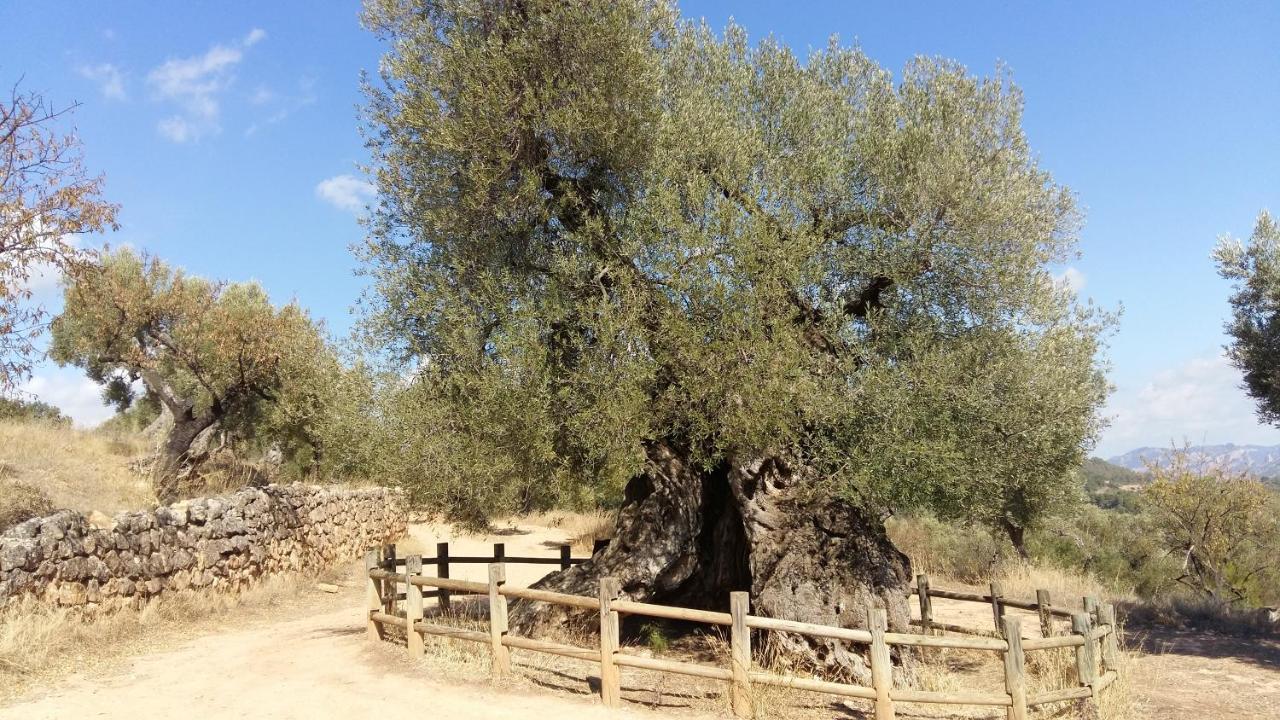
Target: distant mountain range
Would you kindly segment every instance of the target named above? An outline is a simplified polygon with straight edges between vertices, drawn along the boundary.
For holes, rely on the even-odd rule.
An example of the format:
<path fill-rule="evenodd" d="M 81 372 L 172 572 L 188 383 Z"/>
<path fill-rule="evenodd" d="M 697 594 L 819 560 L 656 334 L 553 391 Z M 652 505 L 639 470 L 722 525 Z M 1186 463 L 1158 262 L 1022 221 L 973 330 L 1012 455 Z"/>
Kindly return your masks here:
<path fill-rule="evenodd" d="M 1220 466 L 1224 466 L 1232 471 L 1243 472 L 1262 477 L 1280 477 L 1280 446 L 1238 445 L 1229 443 L 1218 445 L 1194 446 L 1187 449 L 1192 463 Z M 1146 461 L 1153 461 L 1162 464 L 1168 463 L 1172 450 L 1168 448 L 1142 447 L 1107 459 L 1110 463 L 1134 470 L 1144 470 Z"/>

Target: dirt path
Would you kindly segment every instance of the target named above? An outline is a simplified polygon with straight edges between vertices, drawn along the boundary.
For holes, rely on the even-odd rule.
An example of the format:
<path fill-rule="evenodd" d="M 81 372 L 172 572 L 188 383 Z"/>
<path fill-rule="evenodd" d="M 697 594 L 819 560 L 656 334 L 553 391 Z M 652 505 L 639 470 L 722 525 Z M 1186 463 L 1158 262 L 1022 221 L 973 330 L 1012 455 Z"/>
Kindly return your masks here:
<path fill-rule="evenodd" d="M 498 720 L 540 718 L 656 718 L 659 714 L 639 707 L 626 708 L 621 714 L 607 712 L 589 693 L 584 681 L 577 695 L 561 692 L 529 692 L 527 688 L 501 688 L 486 682 L 465 684 L 434 676 L 429 666 L 409 662 L 399 646 L 367 642 L 363 617 L 363 590 L 357 586 L 334 595 L 322 612 L 196 638 L 176 649 L 135 657 L 113 673 L 71 678 L 56 689 L 0 709 L 0 720 L 63 720 L 67 718 L 100 718 L 134 720 L 139 718 L 188 717 L 211 720 L 308 718 L 315 719 L 410 715 Z M 444 528 L 414 526 L 411 539 L 432 550 L 436 541 L 449 540 L 454 554 L 487 554 L 492 542 L 506 542 L 509 554 L 553 555 L 551 548 L 565 539 L 553 529 L 528 527 L 485 538 L 459 537 Z M 511 582 L 524 584 L 540 578 L 547 568 L 512 566 Z M 485 566 L 456 567 L 453 577 L 484 580 Z M 694 719 L 708 717 L 681 711 L 678 716 Z"/>
<path fill-rule="evenodd" d="M 234 718 L 343 718 L 392 713 L 495 720 L 539 718 L 630 718 L 638 720 L 673 717 L 706 720 L 726 715 L 681 706 L 688 692 L 678 679 L 667 688 L 633 687 L 631 699 L 651 701 L 645 693 L 664 694 L 652 710 L 634 702 L 619 713 L 608 713 L 594 697 L 585 673 L 556 675 L 552 682 L 523 680 L 499 687 L 475 672 L 458 674 L 442 671 L 439 660 L 411 663 L 398 645 L 368 643 L 364 634 L 362 589 L 355 586 L 329 598 L 317 613 L 280 619 L 195 638 L 176 649 L 135 657 L 112 673 L 71 678 L 55 689 L 0 709 L 0 720 L 107 718 L 195 717 L 222 720 Z M 1128 671 L 1140 703 L 1135 717 L 1168 720 L 1242 720 L 1280 717 L 1280 644 L 1168 633 L 1143 635 Z M 505 542 L 508 554 L 551 555 L 564 536 L 554 529 L 522 526 L 485 538 L 458 536 L 437 526 L 414 526 L 409 539 L 428 555 L 438 540 L 449 540 L 454 554 L 488 554 L 492 542 Z M 992 622 L 988 610 L 976 605 L 934 601 L 939 620 L 979 626 Z M 537 579 L 546 568 L 513 565 L 509 570 L 511 583 L 526 584 Z M 485 566 L 454 567 L 453 577 L 484 580 Z M 816 714 L 839 718 L 857 717 L 851 710 L 819 707 Z"/>

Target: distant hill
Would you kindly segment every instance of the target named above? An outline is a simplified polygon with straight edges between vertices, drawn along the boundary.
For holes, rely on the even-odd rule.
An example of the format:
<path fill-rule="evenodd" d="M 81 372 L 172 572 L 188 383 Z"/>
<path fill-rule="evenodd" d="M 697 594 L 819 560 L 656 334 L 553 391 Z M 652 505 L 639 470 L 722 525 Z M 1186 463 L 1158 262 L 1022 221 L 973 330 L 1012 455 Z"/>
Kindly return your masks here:
<path fill-rule="evenodd" d="M 1209 465 L 1221 465 L 1235 472 L 1246 472 L 1255 476 L 1272 478 L 1280 476 L 1280 446 L 1238 445 L 1229 443 L 1218 445 L 1194 446 L 1187 449 L 1193 462 Z M 1169 448 L 1142 447 L 1108 459 L 1109 463 L 1133 470 L 1143 470 L 1147 461 L 1163 464 L 1167 463 L 1173 451 Z"/>

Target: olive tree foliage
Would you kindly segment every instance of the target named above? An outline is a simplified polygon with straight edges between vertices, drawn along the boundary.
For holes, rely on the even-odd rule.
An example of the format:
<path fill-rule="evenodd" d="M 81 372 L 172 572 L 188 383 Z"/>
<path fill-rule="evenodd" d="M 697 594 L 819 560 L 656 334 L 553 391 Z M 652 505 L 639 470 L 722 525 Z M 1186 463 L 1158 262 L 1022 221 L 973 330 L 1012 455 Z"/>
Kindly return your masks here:
<path fill-rule="evenodd" d="M 173 419 L 161 447 L 153 478 L 159 501 L 174 501 L 197 475 L 205 451 L 192 448 L 198 436 L 214 428 L 230 437 L 280 445 L 289 453 L 316 442 L 319 408 L 333 393 L 340 367 L 317 327 L 296 303 L 275 307 L 256 283 L 220 283 L 187 274 L 157 259 L 121 250 L 101 257 L 101 262 L 78 273 L 65 287 L 63 312 L 53 320 L 51 357 L 60 363 L 82 367 L 91 379 L 108 385 L 107 395 L 125 409 L 133 400 L 132 384 L 140 380 Z"/>
<path fill-rule="evenodd" d="M 1097 432 L 1106 385 L 1095 359 L 1109 318 L 1079 304 L 1049 269 L 1073 256 L 1079 217 L 1071 194 L 1038 165 L 1021 129 L 1022 97 L 1005 75 L 978 79 L 951 61 L 919 58 L 896 79 L 859 50 L 833 43 L 803 59 L 770 37 L 753 44 L 736 24 L 717 35 L 663 3 L 507 2 L 496 0 L 368 0 L 364 22 L 389 45 L 378 79 L 368 81 L 368 133 L 379 196 L 363 258 L 374 283 L 364 330 L 413 379 L 399 397 L 418 451 L 400 472 L 464 515 L 615 497 L 646 462 L 645 448 L 660 442 L 707 466 L 723 458 L 782 457 L 815 470 L 812 491 L 844 495 L 881 511 L 916 504 L 1004 529 L 1021 529 L 1076 494 L 1072 478 Z"/>
<path fill-rule="evenodd" d="M 1257 220 L 1252 236 L 1247 243 L 1228 237 L 1221 238 L 1214 252 L 1220 275 L 1234 283 L 1234 291 L 1230 299 L 1232 317 L 1225 326 L 1233 341 L 1227 350 L 1232 363 L 1243 372 L 1244 388 L 1256 400 L 1258 416 L 1267 423 L 1280 424 L 1280 227 L 1268 212 L 1262 212 Z"/>
<path fill-rule="evenodd" d="M 12 391 L 30 372 L 32 360 L 38 355 L 36 342 L 48 322 L 45 310 L 32 302 L 32 281 L 41 274 L 67 272 L 84 259 L 74 242 L 77 235 L 116 229 L 117 206 L 102 200 L 102 178 L 89 176 L 84 168 L 79 139 L 58 127 L 73 108 L 59 109 L 45 102 L 40 94 L 13 87 L 7 101 L 0 103 L 0 394 Z"/>

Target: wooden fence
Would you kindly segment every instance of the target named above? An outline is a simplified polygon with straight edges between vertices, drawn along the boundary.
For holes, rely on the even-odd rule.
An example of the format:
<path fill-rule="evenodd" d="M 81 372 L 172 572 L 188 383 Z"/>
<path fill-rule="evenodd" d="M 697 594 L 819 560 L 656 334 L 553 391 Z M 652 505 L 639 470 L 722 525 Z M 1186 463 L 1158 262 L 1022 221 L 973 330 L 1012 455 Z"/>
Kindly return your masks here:
<path fill-rule="evenodd" d="M 1006 599 L 994 588 L 989 596 L 932 589 L 923 575 L 913 593 L 920 597 L 922 634 L 888 632 L 886 610 L 868 604 L 868 629 L 842 628 L 749 615 L 748 592 L 731 592 L 728 613 L 622 600 L 617 579 L 601 578 L 596 598 L 506 585 L 506 564 L 558 564 L 563 568 L 578 562 L 563 547 L 559 558 L 508 558 L 498 544 L 492 557 L 451 557 L 442 542 L 435 558 L 396 557 L 394 545 L 366 553 L 369 638 L 382 640 L 387 624 L 404 629 L 410 656 L 423 655 L 425 634 L 485 644 L 490 648 L 494 675 L 510 674 L 510 650 L 522 649 L 599 663 L 600 691 L 605 706 L 620 706 L 620 668 L 630 667 L 726 681 L 736 717 L 753 718 L 752 685 L 769 685 L 872 701 L 876 720 L 895 719 L 895 703 L 926 703 L 1006 707 L 1008 720 L 1026 720 L 1030 707 L 1075 700 L 1089 713 L 1101 692 L 1116 680 L 1118 646 L 1113 607 L 1087 599 L 1085 613 L 1051 607 L 1046 593 L 1034 603 Z M 752 633 L 787 632 L 869 646 L 871 687 L 775 673 L 755 667 L 752 659 Z M 891 646 L 965 649 L 999 653 L 1003 659 L 1005 688 L 1003 693 L 953 693 L 893 687 Z M 620 630 L 622 614 L 679 620 L 730 628 L 730 667 L 636 655 L 621 645 Z M 585 648 L 511 634 L 507 620 L 507 599 L 524 599 L 597 612 L 600 630 L 598 647 Z M 932 630 L 952 630 L 972 634 L 974 630 L 933 622 L 930 599 L 936 597 L 991 604 L 1001 637 L 963 637 L 931 635 Z M 1025 652 L 1074 647 L 1077 682 L 1075 687 L 1029 694 L 1025 669 Z M 488 597 L 488 631 L 472 630 L 426 622 L 423 599 L 436 596 L 446 612 L 451 593 Z M 1002 613 L 1005 606 L 1037 610 L 1043 617 L 1070 617 L 1071 632 L 1054 635 L 1051 620 L 1044 638 L 1022 638 L 1020 618 Z M 488 563 L 487 583 L 448 578 L 450 563 Z M 423 574 L 424 565 L 437 568 L 435 576 Z"/>

